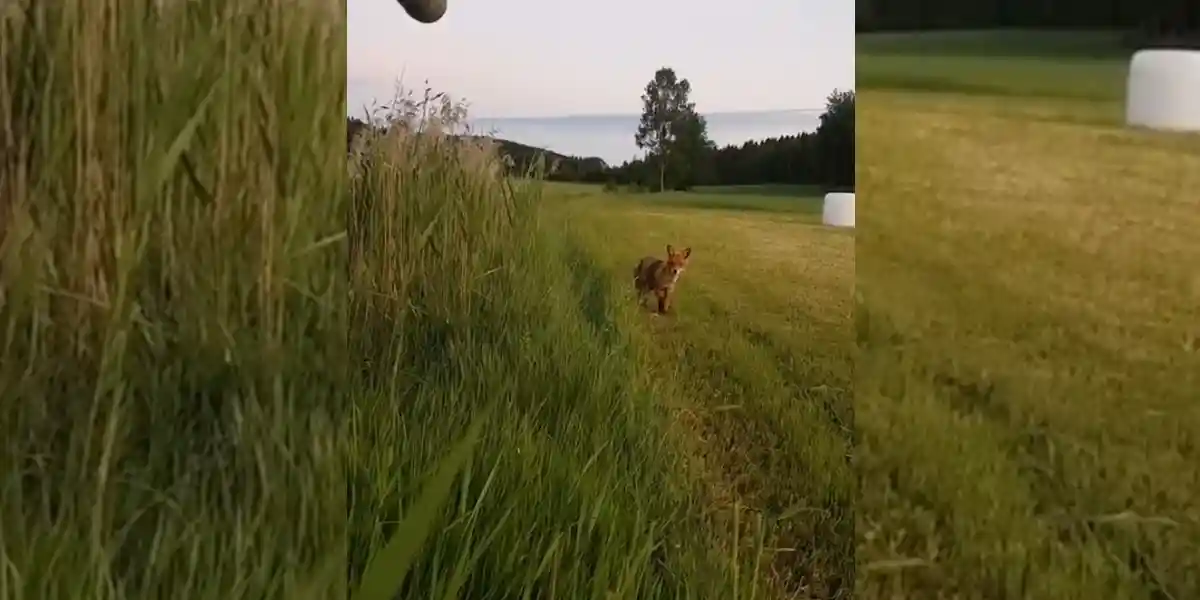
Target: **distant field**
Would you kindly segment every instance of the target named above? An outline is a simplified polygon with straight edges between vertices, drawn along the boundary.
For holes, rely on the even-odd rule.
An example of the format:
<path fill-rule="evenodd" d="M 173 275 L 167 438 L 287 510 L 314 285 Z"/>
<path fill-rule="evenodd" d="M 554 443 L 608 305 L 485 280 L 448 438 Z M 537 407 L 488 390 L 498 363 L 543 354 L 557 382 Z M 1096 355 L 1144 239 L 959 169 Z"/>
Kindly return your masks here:
<path fill-rule="evenodd" d="M 856 367 L 856 465 L 861 476 L 858 500 L 858 598 L 1200 598 L 1200 283 L 1195 265 L 1200 264 L 1200 139 L 1130 131 L 1121 126 L 1124 59 L 1114 37 L 1105 46 L 1103 34 L 957 34 L 859 37 L 858 187 L 865 201 L 858 234 L 859 358 Z"/>
<path fill-rule="evenodd" d="M 709 186 L 696 188 L 692 191 L 645 194 L 632 194 L 621 191 L 604 192 L 600 186 L 581 184 L 551 183 L 549 188 L 557 198 L 603 195 L 606 200 L 614 204 L 633 203 L 659 207 L 707 209 L 714 210 L 790 213 L 799 218 L 805 215 L 821 215 L 823 194 L 813 186 L 783 185 Z"/>
<path fill-rule="evenodd" d="M 1120 100 L 1124 93 L 1124 79 L 1130 52 L 1121 48 L 1119 34 L 1105 32 L 1068 35 L 1046 32 L 1005 31 L 1001 32 L 964 32 L 881 34 L 857 36 L 856 82 L 860 88 L 940 92 L 985 96 L 1040 97 L 1075 99 Z"/>
<path fill-rule="evenodd" d="M 764 197 L 803 198 L 820 197 L 822 194 L 819 186 L 779 184 L 757 184 L 753 185 L 699 186 L 693 192 L 708 195 L 731 195 L 751 197 Z"/>
<path fill-rule="evenodd" d="M 657 388 L 655 400 L 670 410 L 670 429 L 693 480 L 701 482 L 702 501 L 717 518 L 714 534 L 723 548 L 733 544 L 730 516 L 738 505 L 745 520 L 766 518 L 766 536 L 777 550 L 767 555 L 764 580 L 772 587 L 769 597 L 805 597 L 851 583 L 853 563 L 853 478 L 848 461 L 852 423 L 850 382 L 852 362 L 851 311 L 854 270 L 853 235 L 823 227 L 809 214 L 812 198 L 786 196 L 781 188 L 758 196 L 765 188 L 736 190 L 710 189 L 694 193 L 615 195 L 596 188 L 591 196 L 580 196 L 560 207 L 589 261 L 612 294 L 597 313 L 616 312 L 644 352 L 644 367 Z M 678 288 L 677 313 L 661 318 L 635 307 L 631 281 L 631 268 L 645 254 L 664 256 L 666 244 L 694 248 L 691 264 Z M 548 195 L 571 188 L 549 187 Z"/>

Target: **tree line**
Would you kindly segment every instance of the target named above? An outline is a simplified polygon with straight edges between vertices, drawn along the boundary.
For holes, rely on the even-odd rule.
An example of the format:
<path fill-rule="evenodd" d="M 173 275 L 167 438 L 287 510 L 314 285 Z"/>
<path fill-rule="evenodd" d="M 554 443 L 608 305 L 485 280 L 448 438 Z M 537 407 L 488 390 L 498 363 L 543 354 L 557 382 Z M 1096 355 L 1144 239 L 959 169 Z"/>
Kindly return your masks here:
<path fill-rule="evenodd" d="M 856 4 L 856 27 L 859 32 L 1014 28 L 1101 29 L 1127 30 L 1132 43 L 1143 45 L 1175 44 L 1194 45 L 1200 40 L 1200 3 L 1192 0 L 977 0 L 970 2 L 951 0 L 859 0 Z"/>
<path fill-rule="evenodd" d="M 642 95 L 643 113 L 634 136 L 636 145 L 646 152 L 644 156 L 587 176 L 581 180 L 613 185 L 634 186 L 652 191 L 685 190 L 698 185 L 736 185 L 769 183 L 818 185 L 833 189 L 853 188 L 854 179 L 854 91 L 836 91 L 830 95 L 816 131 L 806 132 L 718 147 L 708 138 L 706 121 L 690 100 L 691 86 L 689 80 L 679 78 L 673 69 L 665 67 L 657 71 Z"/>

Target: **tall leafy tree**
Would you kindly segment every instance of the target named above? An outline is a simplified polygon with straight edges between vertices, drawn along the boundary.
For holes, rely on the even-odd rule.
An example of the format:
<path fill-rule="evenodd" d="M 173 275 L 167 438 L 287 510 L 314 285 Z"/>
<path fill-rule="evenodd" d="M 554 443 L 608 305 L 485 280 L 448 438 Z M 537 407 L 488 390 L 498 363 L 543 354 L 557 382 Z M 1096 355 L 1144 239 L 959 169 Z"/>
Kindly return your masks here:
<path fill-rule="evenodd" d="M 689 189 L 694 186 L 711 183 L 711 174 L 716 146 L 709 138 L 707 132 L 707 121 L 703 116 L 693 111 L 683 113 L 672 129 L 675 137 L 672 144 L 667 171 L 671 185 L 675 189 Z"/>
<path fill-rule="evenodd" d="M 695 112 L 695 105 L 689 99 L 691 88 L 689 80 L 679 78 L 673 69 L 665 67 L 658 70 L 652 80 L 648 83 L 642 96 L 643 112 L 635 137 L 637 147 L 646 151 L 658 170 L 660 191 L 666 190 L 668 170 L 683 183 L 687 180 L 691 169 L 695 168 L 705 152 L 711 148 L 707 135 L 707 123 Z"/>
<path fill-rule="evenodd" d="M 853 187 L 855 179 L 855 91 L 842 91 L 836 90 L 827 97 L 826 111 L 820 116 L 820 123 L 816 132 L 817 144 L 822 162 L 825 184 L 835 187 Z"/>

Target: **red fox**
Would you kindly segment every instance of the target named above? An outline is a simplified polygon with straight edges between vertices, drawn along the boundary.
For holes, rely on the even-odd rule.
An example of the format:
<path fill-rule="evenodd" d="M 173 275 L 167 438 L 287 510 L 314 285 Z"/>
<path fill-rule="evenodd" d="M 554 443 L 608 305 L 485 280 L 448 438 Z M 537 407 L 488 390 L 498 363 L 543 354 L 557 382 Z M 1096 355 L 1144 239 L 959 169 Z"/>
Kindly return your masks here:
<path fill-rule="evenodd" d="M 664 314 L 669 311 L 672 291 L 680 276 L 686 268 L 692 251 L 690 247 L 686 248 L 680 253 L 676 253 L 672 245 L 666 245 L 667 257 L 666 261 L 651 257 L 643 257 L 634 270 L 634 283 L 638 297 L 639 305 L 644 305 L 645 296 L 653 292 L 657 298 L 657 313 Z"/>

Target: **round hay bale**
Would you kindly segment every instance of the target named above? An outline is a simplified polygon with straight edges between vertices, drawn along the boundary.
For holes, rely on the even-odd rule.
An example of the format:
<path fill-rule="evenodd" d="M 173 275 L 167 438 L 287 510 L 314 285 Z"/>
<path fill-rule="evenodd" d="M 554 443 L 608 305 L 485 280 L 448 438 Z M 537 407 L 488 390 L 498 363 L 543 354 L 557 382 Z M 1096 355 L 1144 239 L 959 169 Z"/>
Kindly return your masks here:
<path fill-rule="evenodd" d="M 824 224 L 837 227 L 855 227 L 855 193 L 828 193 L 824 199 L 822 220 Z"/>
<path fill-rule="evenodd" d="M 1169 131 L 1200 131 L 1200 51 L 1173 49 L 1139 50 L 1131 59 L 1127 84 L 1126 122 L 1130 126 Z"/>

